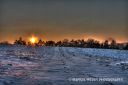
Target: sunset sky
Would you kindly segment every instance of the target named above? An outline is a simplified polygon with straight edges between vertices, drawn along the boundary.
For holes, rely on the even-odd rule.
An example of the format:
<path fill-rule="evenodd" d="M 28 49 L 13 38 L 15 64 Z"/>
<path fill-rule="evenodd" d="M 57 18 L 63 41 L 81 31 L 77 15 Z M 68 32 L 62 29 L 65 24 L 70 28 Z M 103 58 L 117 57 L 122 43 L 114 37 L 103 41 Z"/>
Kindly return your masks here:
<path fill-rule="evenodd" d="M 26 40 L 33 35 L 38 36 L 38 37 L 43 39 L 44 40 L 61 40 L 66 38 L 67 39 L 81 39 L 94 38 L 98 40 L 103 40 L 107 38 L 112 37 L 118 41 L 118 42 L 127 41 L 128 41 L 128 34 L 127 21 L 128 17 L 127 8 L 128 1 L 126 0 L 0 0 L 0 41 L 7 41 L 11 42 L 21 36 L 22 37 Z"/>

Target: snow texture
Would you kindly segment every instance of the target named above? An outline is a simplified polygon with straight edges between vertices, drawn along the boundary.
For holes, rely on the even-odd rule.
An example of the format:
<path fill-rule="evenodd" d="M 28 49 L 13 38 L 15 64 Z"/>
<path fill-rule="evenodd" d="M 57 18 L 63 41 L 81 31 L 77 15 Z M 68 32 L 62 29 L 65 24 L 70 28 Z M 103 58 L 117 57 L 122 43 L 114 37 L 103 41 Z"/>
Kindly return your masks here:
<path fill-rule="evenodd" d="M 128 85 L 128 51 L 124 50 L 100 49 L 82 48 L 61 47 L 37 47 L 17 46 L 0 46 L 0 85 Z M 123 82 L 101 82 L 97 81 L 93 82 L 86 81 L 80 82 L 70 81 L 71 78 L 123 78 Z"/>

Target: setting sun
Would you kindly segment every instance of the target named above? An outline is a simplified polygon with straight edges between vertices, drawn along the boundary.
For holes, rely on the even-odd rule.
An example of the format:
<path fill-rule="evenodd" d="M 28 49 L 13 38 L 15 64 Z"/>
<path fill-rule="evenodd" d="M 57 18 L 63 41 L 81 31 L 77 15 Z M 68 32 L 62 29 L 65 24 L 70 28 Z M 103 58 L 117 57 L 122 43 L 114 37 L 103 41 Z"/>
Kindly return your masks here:
<path fill-rule="evenodd" d="M 34 44 L 35 43 L 37 42 L 37 38 L 33 36 L 30 38 L 30 42 Z"/>

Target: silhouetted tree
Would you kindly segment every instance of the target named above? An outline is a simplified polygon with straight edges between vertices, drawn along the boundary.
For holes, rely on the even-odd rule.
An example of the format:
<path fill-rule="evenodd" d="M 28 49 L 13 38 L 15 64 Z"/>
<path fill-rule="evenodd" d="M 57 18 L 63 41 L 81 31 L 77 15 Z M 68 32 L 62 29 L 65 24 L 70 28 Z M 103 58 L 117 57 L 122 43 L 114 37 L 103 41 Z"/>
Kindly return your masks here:
<path fill-rule="evenodd" d="M 113 39 L 112 38 L 110 45 L 111 50 L 112 49 L 116 49 L 117 48 L 117 44 L 115 40 Z"/>
<path fill-rule="evenodd" d="M 64 39 L 62 42 L 62 46 L 65 46 L 66 47 L 70 45 L 69 40 L 68 39 Z"/>
<path fill-rule="evenodd" d="M 114 38 L 109 38 L 107 39 L 102 43 L 101 43 L 98 41 L 93 39 L 89 39 L 85 41 L 84 39 L 80 39 L 76 40 L 72 39 L 70 42 L 68 39 L 63 39 L 65 40 L 56 42 L 54 41 L 47 41 L 45 42 L 40 39 L 38 42 L 33 44 L 29 42 L 27 44 L 29 46 L 44 46 L 42 45 L 49 46 L 56 46 L 71 47 L 80 47 L 95 48 L 100 48 L 111 49 L 109 48 L 114 49 L 123 49 L 128 50 L 128 42 L 125 46 L 124 43 L 117 43 L 116 40 L 112 39 Z M 21 36 L 18 40 L 15 40 L 14 44 L 17 45 L 26 45 L 26 40 L 25 42 L 22 38 Z M 8 42 L 3 42 L 1 43 L 0 44 L 8 44 Z"/>
<path fill-rule="evenodd" d="M 18 40 L 15 40 L 14 44 L 17 45 L 26 45 L 26 41 L 22 40 L 22 36 L 21 38 L 20 36 Z"/>
<path fill-rule="evenodd" d="M 95 39 L 88 39 L 87 42 L 87 48 L 91 48 L 93 44 L 94 40 Z"/>
<path fill-rule="evenodd" d="M 0 42 L 0 45 L 12 45 L 7 41 L 2 41 L 4 42 Z"/>
<path fill-rule="evenodd" d="M 89 39 L 85 42 L 87 43 L 87 47 L 90 48 L 99 48 L 100 46 L 100 45 L 99 41 L 97 41 L 93 39 Z"/>
<path fill-rule="evenodd" d="M 37 44 L 38 46 L 42 46 L 46 43 L 40 39 Z"/>
<path fill-rule="evenodd" d="M 127 42 L 124 48 L 124 50 L 128 50 L 128 44 Z"/>
<path fill-rule="evenodd" d="M 55 46 L 55 42 L 53 41 L 46 41 L 45 44 L 45 46 Z"/>
<path fill-rule="evenodd" d="M 73 39 L 69 42 L 69 46 L 72 47 L 76 47 L 77 46 L 77 42 Z"/>
<path fill-rule="evenodd" d="M 74 40 L 73 38 L 70 42 L 70 45 L 68 46 L 73 47 L 74 45 Z"/>
<path fill-rule="evenodd" d="M 85 42 L 83 38 L 80 42 L 80 47 L 85 47 L 86 42 Z"/>
<path fill-rule="evenodd" d="M 100 48 L 100 42 L 96 40 L 95 39 L 94 46 L 92 47 L 96 48 Z"/>
<path fill-rule="evenodd" d="M 62 46 L 62 41 L 58 41 L 58 43 L 57 41 L 55 45 L 58 46 Z"/>
<path fill-rule="evenodd" d="M 74 42 L 76 47 L 85 47 L 85 43 L 84 39 L 79 40 L 81 39 L 77 40 Z"/>
<path fill-rule="evenodd" d="M 107 40 L 105 40 L 102 46 L 104 46 L 102 48 L 108 49 L 109 47 L 109 41 Z"/>

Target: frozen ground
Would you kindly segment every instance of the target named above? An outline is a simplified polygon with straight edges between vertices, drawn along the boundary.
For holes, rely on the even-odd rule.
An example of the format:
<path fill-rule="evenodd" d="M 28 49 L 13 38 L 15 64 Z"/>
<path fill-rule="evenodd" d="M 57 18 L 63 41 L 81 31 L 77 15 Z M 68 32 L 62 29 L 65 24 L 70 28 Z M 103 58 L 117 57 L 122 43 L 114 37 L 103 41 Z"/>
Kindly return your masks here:
<path fill-rule="evenodd" d="M 95 49 L 84 48 L 80 48 L 50 47 L 36 47 L 36 48 L 20 46 L 19 47 L 13 46 L 0 46 L 0 85 L 128 85 L 128 51 L 121 50 Z M 121 81 L 93 81 L 94 82 L 88 81 L 78 81 L 80 82 L 74 81 L 69 80 L 75 78 L 86 78 L 84 79 L 91 78 L 123 78 L 123 80 Z"/>

